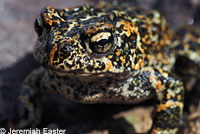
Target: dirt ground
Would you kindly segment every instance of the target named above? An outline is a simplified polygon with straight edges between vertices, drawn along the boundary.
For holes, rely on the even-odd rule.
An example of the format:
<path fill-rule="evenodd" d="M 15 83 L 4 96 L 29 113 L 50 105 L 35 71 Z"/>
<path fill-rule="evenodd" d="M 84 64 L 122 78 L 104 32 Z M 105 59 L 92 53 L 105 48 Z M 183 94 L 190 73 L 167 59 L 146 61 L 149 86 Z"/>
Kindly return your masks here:
<path fill-rule="evenodd" d="M 39 15 L 41 8 L 45 6 L 50 6 L 59 8 L 70 7 L 85 4 L 96 4 L 98 0 L 28 0 L 1 0 L 0 3 L 0 77 L 0 127 L 11 128 L 15 127 L 11 121 L 15 116 L 16 103 L 20 88 L 20 86 L 25 77 L 35 68 L 39 67 L 32 55 L 32 47 L 37 38 L 33 27 L 36 16 Z M 87 105 L 75 103 L 65 99 L 65 98 L 58 95 L 46 94 L 43 98 L 44 109 L 42 123 L 40 127 L 60 128 L 64 128 L 67 130 L 67 134 L 131 134 L 135 132 L 145 133 L 150 127 L 152 122 L 151 119 L 152 106 L 151 105 L 153 100 L 150 100 L 142 105 L 109 105 L 105 104 Z M 149 10 L 156 9 L 165 14 L 169 23 L 171 28 L 175 30 L 179 27 L 186 24 L 193 24 L 199 27 L 200 25 L 200 0 L 132 0 L 133 3 L 138 6 Z M 181 124 L 181 133 L 188 134 L 200 134 L 200 87 L 199 80 L 191 80 L 188 78 L 183 78 L 187 92 L 186 97 L 186 105 L 182 123 Z M 179 63 L 176 67 L 180 68 Z M 124 0 L 126 3 L 128 0 Z"/>

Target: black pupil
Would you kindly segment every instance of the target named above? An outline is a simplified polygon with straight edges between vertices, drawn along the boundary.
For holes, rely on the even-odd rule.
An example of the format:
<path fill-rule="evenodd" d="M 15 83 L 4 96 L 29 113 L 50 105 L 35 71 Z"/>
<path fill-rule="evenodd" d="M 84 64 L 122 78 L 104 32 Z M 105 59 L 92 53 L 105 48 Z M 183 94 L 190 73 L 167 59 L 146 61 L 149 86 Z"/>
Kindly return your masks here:
<path fill-rule="evenodd" d="M 105 46 L 108 42 L 108 40 L 106 39 L 102 39 L 96 43 L 101 46 Z"/>

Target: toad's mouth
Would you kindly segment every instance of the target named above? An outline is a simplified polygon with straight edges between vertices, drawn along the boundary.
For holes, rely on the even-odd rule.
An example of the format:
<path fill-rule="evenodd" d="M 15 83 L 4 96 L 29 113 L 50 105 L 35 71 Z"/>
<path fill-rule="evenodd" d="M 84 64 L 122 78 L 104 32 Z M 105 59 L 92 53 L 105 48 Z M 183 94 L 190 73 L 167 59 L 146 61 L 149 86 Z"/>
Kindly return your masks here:
<path fill-rule="evenodd" d="M 117 73 L 109 72 L 92 73 L 84 72 L 83 70 L 79 70 L 63 71 L 54 69 L 50 69 L 48 70 L 54 73 L 59 76 L 65 76 L 80 77 L 96 77 L 100 78 L 107 77 L 118 79 L 122 79 L 129 78 L 132 74 L 133 73 L 127 72 L 119 73 L 115 72 Z"/>

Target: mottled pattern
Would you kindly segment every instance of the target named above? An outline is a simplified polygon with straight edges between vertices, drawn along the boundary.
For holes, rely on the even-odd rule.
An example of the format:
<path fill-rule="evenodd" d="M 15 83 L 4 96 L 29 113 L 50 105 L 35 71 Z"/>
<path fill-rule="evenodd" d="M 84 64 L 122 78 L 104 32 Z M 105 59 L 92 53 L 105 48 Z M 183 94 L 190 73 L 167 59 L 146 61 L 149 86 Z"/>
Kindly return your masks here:
<path fill-rule="evenodd" d="M 171 31 L 167 27 L 165 18 L 155 11 L 138 14 L 129 12 L 115 10 L 107 11 L 102 10 L 86 5 L 86 6 L 69 9 L 56 9 L 49 7 L 43 8 L 41 15 L 38 19 L 36 25 L 41 25 L 44 27 L 37 26 L 36 28 L 39 34 L 42 34 L 41 30 L 47 30 L 48 32 L 37 41 L 35 48 L 35 55 L 37 60 L 43 65 L 60 72 L 70 72 L 79 70 L 79 73 L 87 73 L 91 74 L 102 73 L 134 73 L 144 66 L 155 65 L 165 65 L 167 71 L 171 68 L 167 66 L 172 65 L 174 56 L 168 55 L 168 47 L 171 43 L 172 37 Z M 99 34 L 106 37 L 98 37 L 102 40 L 94 37 Z M 158 63 L 149 62 L 151 59 Z M 42 37 L 46 40 L 41 41 Z M 97 41 L 92 42 L 93 38 Z M 103 45 L 107 43 L 108 47 Z M 103 48 L 102 52 L 98 52 Z M 98 46 L 94 45 L 98 43 Z M 43 23 L 45 24 L 38 24 Z"/>
<path fill-rule="evenodd" d="M 35 24 L 35 29 L 38 35 L 37 41 L 34 47 L 34 54 L 36 59 L 44 68 L 36 70 L 27 78 L 23 87 L 21 98 L 23 107 L 25 107 L 25 112 L 30 116 L 27 118 L 23 116 L 19 126 L 23 126 L 27 124 L 31 126 L 36 126 L 40 117 L 40 109 L 36 107 L 39 103 L 40 98 L 42 91 L 49 91 L 61 94 L 67 98 L 78 102 L 87 103 L 133 103 L 140 102 L 154 96 L 156 101 L 153 119 L 153 125 L 149 133 L 154 134 L 176 134 L 178 130 L 178 124 L 183 110 L 184 90 L 182 82 L 172 73 L 176 56 L 183 55 L 187 57 L 198 66 L 200 65 L 200 35 L 199 31 L 192 28 L 185 28 L 185 34 L 179 34 L 175 35 L 168 27 L 165 17 L 156 11 L 146 11 L 138 9 L 134 7 L 128 7 L 109 5 L 100 4 L 96 7 L 87 5 L 71 8 L 57 9 L 50 7 L 43 8 L 39 17 L 37 17 Z M 37 101 L 33 101 L 32 97 L 37 98 Z M 38 117 L 37 121 L 32 117 Z"/>

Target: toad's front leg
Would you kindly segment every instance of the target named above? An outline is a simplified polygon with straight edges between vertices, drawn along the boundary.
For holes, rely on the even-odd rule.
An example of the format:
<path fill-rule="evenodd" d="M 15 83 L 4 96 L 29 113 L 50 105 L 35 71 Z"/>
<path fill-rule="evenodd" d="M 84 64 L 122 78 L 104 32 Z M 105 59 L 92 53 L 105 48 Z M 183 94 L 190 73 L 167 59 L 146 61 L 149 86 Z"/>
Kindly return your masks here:
<path fill-rule="evenodd" d="M 128 94 L 130 98 L 128 99 L 139 99 L 146 96 L 151 96 L 152 94 L 156 95 L 156 102 L 153 115 L 153 124 L 151 129 L 148 134 L 177 134 L 178 132 L 179 123 L 183 110 L 184 90 L 182 82 L 167 72 L 166 72 L 161 69 L 156 69 L 152 67 L 144 67 L 140 72 L 138 75 L 134 75 L 133 77 L 128 79 L 129 90 L 125 90 L 127 92 L 131 90 L 133 92 L 129 93 Z M 131 93 L 133 94 L 136 93 L 137 91 L 137 95 L 131 97 Z"/>
<path fill-rule="evenodd" d="M 184 97 L 184 90 L 182 82 L 175 77 L 164 71 L 160 69 L 159 70 L 150 68 L 144 71 L 149 71 L 150 75 L 148 76 L 149 80 L 149 81 L 154 89 L 157 97 L 156 102 L 153 119 L 153 125 L 150 134 L 177 134 L 178 132 L 178 127 L 179 123 L 183 110 L 184 103 L 183 105 Z"/>
<path fill-rule="evenodd" d="M 16 114 L 19 119 L 17 119 L 16 127 L 19 128 L 30 128 L 28 127 L 34 128 L 40 123 L 41 113 L 41 90 L 39 90 L 41 87 L 42 81 L 41 81 L 45 73 L 45 72 L 42 68 L 35 70 L 27 77 L 22 86 L 22 88 L 19 97 L 18 109 L 16 110 L 17 114 Z"/>

